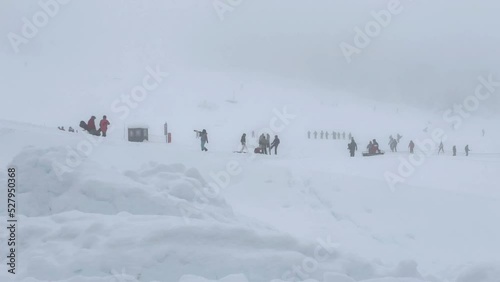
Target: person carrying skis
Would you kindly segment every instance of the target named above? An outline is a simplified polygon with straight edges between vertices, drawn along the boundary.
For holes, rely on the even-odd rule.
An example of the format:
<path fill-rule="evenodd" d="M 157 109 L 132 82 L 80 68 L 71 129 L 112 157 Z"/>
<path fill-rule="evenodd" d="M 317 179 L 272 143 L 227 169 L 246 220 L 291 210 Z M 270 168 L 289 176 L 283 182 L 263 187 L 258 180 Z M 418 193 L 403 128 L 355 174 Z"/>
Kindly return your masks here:
<path fill-rule="evenodd" d="M 272 154 L 272 150 L 274 147 L 275 151 L 275 155 L 277 155 L 277 149 L 280 143 L 280 138 L 279 140 L 278 135 L 275 135 L 275 137 L 272 143 L 271 142 L 271 146 L 269 152 L 270 156 Z"/>
<path fill-rule="evenodd" d="M 444 146 L 442 141 L 441 141 L 439 146 L 438 155 L 439 155 L 441 151 L 444 155 Z"/>
<path fill-rule="evenodd" d="M 350 156 L 353 157 L 355 156 L 355 151 L 357 151 L 357 145 L 354 139 L 355 138 L 352 138 L 350 143 L 348 144 L 348 148 L 350 152 Z"/>
<path fill-rule="evenodd" d="M 246 133 L 243 133 L 243 134 L 240 141 L 241 141 L 242 147 L 242 149 L 238 152 L 242 153 L 244 152 L 242 151 L 246 150 L 248 153 L 248 149 L 246 145 Z"/>
<path fill-rule="evenodd" d="M 202 151 L 208 151 L 208 150 L 205 146 L 205 144 L 209 143 L 208 138 L 208 134 L 206 130 L 204 129 L 203 129 L 200 134 L 201 148 Z"/>
<path fill-rule="evenodd" d="M 409 147 L 410 151 L 410 154 L 413 154 L 414 153 L 414 149 L 415 145 L 413 141 L 411 140 L 408 147 Z"/>
<path fill-rule="evenodd" d="M 470 145 L 466 145 L 465 150 L 466 156 L 468 156 L 470 151 L 469 146 Z"/>
<path fill-rule="evenodd" d="M 104 115 L 102 120 L 100 122 L 100 129 L 98 129 L 102 132 L 102 136 L 105 137 L 106 137 L 106 133 L 109 125 L 110 125 L 109 120 L 108 122 L 107 117 L 108 116 Z"/>

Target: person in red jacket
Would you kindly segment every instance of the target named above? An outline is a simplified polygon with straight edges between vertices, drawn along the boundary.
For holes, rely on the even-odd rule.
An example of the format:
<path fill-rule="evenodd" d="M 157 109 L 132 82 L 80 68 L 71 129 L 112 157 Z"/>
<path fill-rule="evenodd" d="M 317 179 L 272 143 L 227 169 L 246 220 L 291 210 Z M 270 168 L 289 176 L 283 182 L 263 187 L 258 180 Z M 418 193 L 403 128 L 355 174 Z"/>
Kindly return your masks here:
<path fill-rule="evenodd" d="M 96 132 L 96 128 L 95 121 L 96 117 L 94 116 L 92 116 L 89 120 L 87 124 L 87 128 L 86 128 L 89 133 L 94 134 Z"/>
<path fill-rule="evenodd" d="M 102 136 L 105 137 L 106 137 L 106 133 L 107 131 L 108 125 L 110 125 L 109 121 L 107 119 L 106 115 L 104 115 L 102 120 L 100 122 L 100 131 L 102 132 Z"/>

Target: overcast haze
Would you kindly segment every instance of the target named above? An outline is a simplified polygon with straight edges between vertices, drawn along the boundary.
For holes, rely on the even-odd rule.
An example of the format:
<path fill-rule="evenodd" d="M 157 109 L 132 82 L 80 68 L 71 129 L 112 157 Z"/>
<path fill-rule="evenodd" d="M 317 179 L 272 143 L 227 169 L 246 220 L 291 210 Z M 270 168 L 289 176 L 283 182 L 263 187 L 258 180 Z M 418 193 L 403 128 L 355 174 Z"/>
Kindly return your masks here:
<path fill-rule="evenodd" d="M 402 13 L 393 16 L 389 25 L 359 54 L 352 55 L 352 63 L 347 63 L 339 46 L 342 41 L 353 45 L 355 26 L 362 28 L 373 19 L 371 12 L 386 9 L 389 1 L 303 1 L 291 0 L 283 1 L 245 0 L 232 11 L 224 14 L 224 21 L 219 18 L 212 1 L 117 1 L 75 1 L 66 5 L 29 43 L 20 46 L 20 52 L 15 54 L 7 36 L 11 31 L 21 35 L 22 17 L 30 18 L 40 9 L 36 1 L 1 1 L 0 6 L 0 26 L 2 51 L 1 80 L 10 94 L 27 95 L 9 83 L 18 80 L 20 73 L 13 70 L 20 66 L 48 62 L 58 71 L 37 74 L 41 81 L 51 81 L 57 72 L 75 87 L 74 91 L 85 91 L 84 86 L 92 76 L 98 81 L 105 72 L 110 77 L 119 70 L 105 66 L 136 67 L 142 62 L 167 64 L 174 68 L 188 68 L 212 71 L 248 71 L 308 81 L 328 89 L 346 91 L 350 94 L 429 107 L 436 110 L 447 108 L 473 93 L 478 76 L 492 74 L 500 79 L 498 50 L 500 35 L 496 30 L 500 23 L 498 15 L 500 4 L 494 1 L 401 1 Z M 499 100 L 497 95 L 484 108 L 494 109 Z M 72 89 L 65 89 L 64 95 L 71 94 Z"/>

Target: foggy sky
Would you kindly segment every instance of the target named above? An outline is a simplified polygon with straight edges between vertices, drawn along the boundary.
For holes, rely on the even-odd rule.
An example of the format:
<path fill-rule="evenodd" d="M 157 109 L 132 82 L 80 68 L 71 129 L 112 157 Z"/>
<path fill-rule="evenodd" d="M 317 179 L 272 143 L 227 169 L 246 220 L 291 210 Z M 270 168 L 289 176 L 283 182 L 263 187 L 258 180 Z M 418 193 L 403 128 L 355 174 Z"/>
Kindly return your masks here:
<path fill-rule="evenodd" d="M 339 46 L 343 42 L 354 45 L 355 27 L 364 29 L 366 24 L 373 20 L 372 11 L 386 10 L 390 1 L 286 0 L 244 0 L 221 20 L 213 6 L 214 1 L 180 0 L 143 1 L 129 0 L 74 0 L 62 8 L 60 12 L 17 54 L 13 52 L 7 36 L 9 32 L 21 33 L 22 17 L 30 17 L 40 9 L 37 1 L 9 1 L 0 2 L 0 49 L 4 58 L 9 58 L 8 63 L 1 63 L 0 74 L 6 82 L 19 73 L 9 72 L 9 64 L 20 64 L 43 58 L 49 59 L 52 65 L 65 67 L 65 74 L 80 77 L 78 69 L 92 68 L 96 61 L 109 60 L 109 66 L 120 61 L 130 53 L 128 60 L 163 60 L 185 68 L 193 67 L 217 71 L 248 71 L 266 73 L 299 80 L 306 80 L 335 91 L 340 90 L 370 98 L 432 107 L 438 109 L 459 102 L 474 92 L 478 76 L 492 74 L 500 80 L 500 33 L 496 32 L 500 24 L 498 14 L 500 3 L 493 1 L 446 1 L 400 0 L 402 12 L 392 16 L 391 20 L 361 53 L 353 55 L 351 64 L 346 61 Z M 495 110 L 500 99 L 497 94 L 488 101 L 489 108 Z M 79 68 L 67 69 L 68 61 Z M 140 50 L 140 55 L 129 50 Z"/>

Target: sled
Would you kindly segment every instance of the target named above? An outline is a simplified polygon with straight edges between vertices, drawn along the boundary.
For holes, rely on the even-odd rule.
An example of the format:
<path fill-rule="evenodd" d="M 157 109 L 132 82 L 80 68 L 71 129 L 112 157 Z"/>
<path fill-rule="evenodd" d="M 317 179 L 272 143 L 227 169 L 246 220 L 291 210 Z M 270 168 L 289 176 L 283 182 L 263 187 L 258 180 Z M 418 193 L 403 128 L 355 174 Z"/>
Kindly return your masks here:
<path fill-rule="evenodd" d="M 367 152 L 363 152 L 362 155 L 365 157 L 380 155 L 384 155 L 385 153 L 384 151 L 380 150 L 380 152 L 372 153 Z"/>

